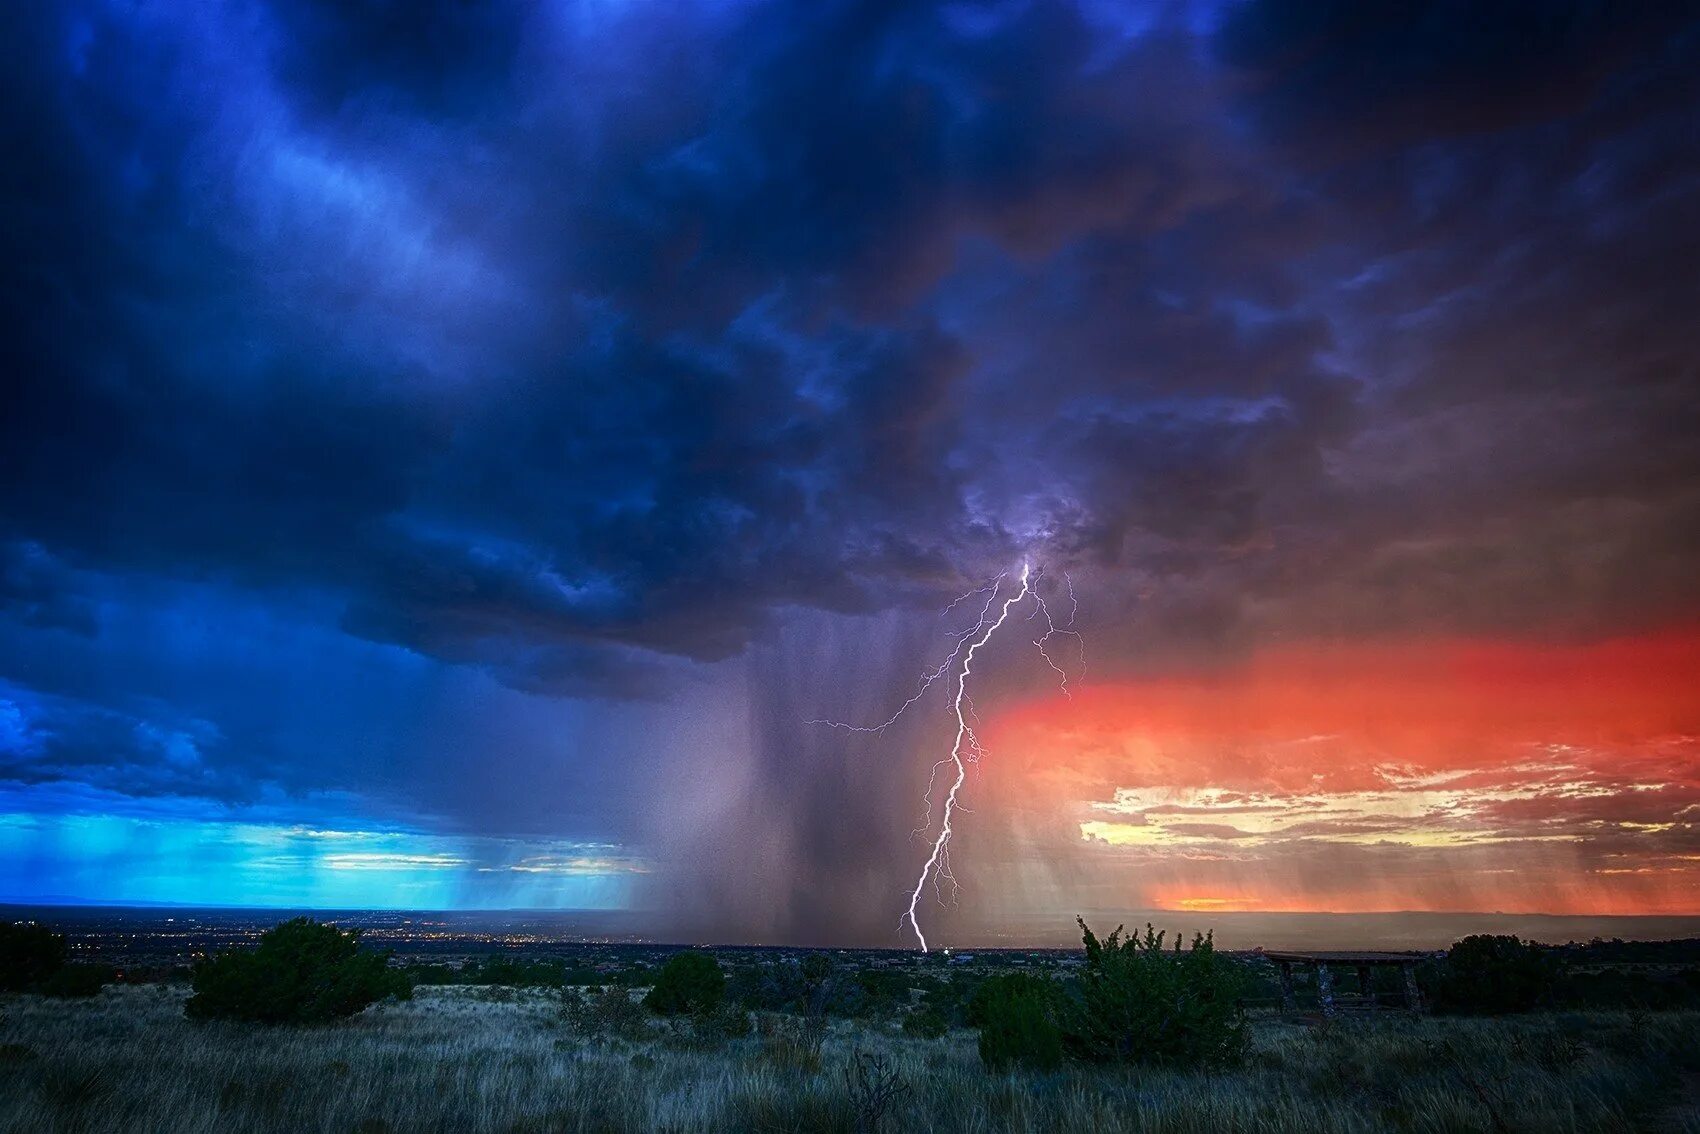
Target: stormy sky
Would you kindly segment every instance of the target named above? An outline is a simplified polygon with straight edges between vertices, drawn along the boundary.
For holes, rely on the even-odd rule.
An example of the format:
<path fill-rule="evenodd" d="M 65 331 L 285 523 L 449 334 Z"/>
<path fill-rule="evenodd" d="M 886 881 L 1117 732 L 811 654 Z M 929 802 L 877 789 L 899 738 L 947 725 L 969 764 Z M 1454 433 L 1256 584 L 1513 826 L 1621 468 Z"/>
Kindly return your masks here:
<path fill-rule="evenodd" d="M 626 910 L 659 934 L 902 944 L 897 918 L 924 854 L 922 792 L 955 722 L 936 695 L 877 737 L 807 723 L 884 721 L 973 619 L 953 598 L 1031 562 L 1059 618 L 1072 581 L 1082 642 L 1061 650 L 1071 698 L 1037 652 L 1026 606 L 976 665 L 979 761 L 952 859 L 958 900 L 924 914 L 948 940 L 1037 932 L 1087 910 L 1700 914 L 1700 13 L 1693 4 L 1296 0 L 1153 3 L 397 2 L 89 2 L 22 5 L 0 49 L 0 254 L 0 900 Z"/>

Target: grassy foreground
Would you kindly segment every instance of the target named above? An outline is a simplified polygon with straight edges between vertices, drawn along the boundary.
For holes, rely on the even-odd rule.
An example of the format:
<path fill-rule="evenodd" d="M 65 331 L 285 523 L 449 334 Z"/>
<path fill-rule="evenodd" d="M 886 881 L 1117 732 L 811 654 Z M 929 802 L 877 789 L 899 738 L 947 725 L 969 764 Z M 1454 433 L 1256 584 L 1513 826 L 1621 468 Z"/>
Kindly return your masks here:
<path fill-rule="evenodd" d="M 840 1021 L 802 1042 L 789 1032 L 716 1040 L 658 1027 L 643 1039 L 580 1035 L 563 1023 L 553 994 L 503 989 L 421 988 L 413 1002 L 382 1006 L 336 1026 L 271 1027 L 186 1021 L 181 987 L 110 987 L 93 1000 L 73 1002 L 19 996 L 0 1005 L 0 1131 L 110 1131 L 850 1131 L 873 1126 L 869 1079 L 849 1073 L 858 1051 L 881 1057 L 896 1092 L 877 1124 L 886 1131 L 1424 1131 L 1700 1131 L 1700 1013 L 1574 1014 L 1487 1020 L 1387 1018 L 1314 1027 L 1270 1021 L 1258 1024 L 1247 1067 L 1218 1075 L 1139 1070 L 990 1074 L 981 1067 L 971 1031 L 935 1040 L 905 1037 L 892 1026 Z"/>

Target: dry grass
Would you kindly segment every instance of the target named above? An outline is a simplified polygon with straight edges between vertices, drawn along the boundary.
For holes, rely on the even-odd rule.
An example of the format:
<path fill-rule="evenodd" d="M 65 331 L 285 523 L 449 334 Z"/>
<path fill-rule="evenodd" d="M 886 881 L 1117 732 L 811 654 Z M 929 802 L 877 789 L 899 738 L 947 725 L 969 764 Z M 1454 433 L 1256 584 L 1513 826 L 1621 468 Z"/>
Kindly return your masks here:
<path fill-rule="evenodd" d="M 122 1131 L 850 1131 L 859 1125 L 847 1070 L 859 1050 L 878 1053 L 902 1084 L 884 1122 L 887 1131 L 1434 1132 L 1700 1130 L 1700 1112 L 1681 1096 L 1700 1062 L 1700 1015 L 1538 1017 L 1509 1021 L 1399 1020 L 1344 1022 L 1325 1030 L 1273 1023 L 1258 1025 L 1251 1062 L 1243 1071 L 1213 1076 L 1150 1071 L 991 1075 L 982 1070 L 968 1032 L 933 1040 L 905 1038 L 892 1026 L 834 1023 L 822 1040 L 818 1061 L 775 1046 L 773 1028 L 731 1041 L 706 1041 L 681 1029 L 635 1040 L 577 1035 L 562 1023 L 554 997 L 541 993 L 461 988 L 422 989 L 412 1003 L 380 1007 L 350 1022 L 319 1028 L 271 1028 L 186 1021 L 178 988 L 110 988 L 88 1003 L 13 998 L 0 1025 L 0 1131 Z"/>

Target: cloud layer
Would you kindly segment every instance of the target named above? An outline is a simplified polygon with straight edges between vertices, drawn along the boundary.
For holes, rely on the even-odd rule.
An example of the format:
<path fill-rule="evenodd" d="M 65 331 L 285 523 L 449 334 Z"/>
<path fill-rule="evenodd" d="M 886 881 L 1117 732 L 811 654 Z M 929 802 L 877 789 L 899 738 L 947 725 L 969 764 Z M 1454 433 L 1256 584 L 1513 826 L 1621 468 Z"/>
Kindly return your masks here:
<path fill-rule="evenodd" d="M 1101 688 L 1252 663 L 1275 643 L 1485 641 L 1568 647 L 1690 625 L 1700 609 L 1700 360 L 1689 324 L 1700 303 L 1700 30 L 1687 5 L 1435 5 L 1378 12 L 1317 0 L 1152 4 L 332 4 L 316 0 L 135 6 L 84 1 L 32 6 L 4 47 L 3 306 L 7 406 L 0 423 L 0 775 L 18 813 L 198 800 L 209 818 L 274 806 L 311 822 L 329 792 L 373 822 L 420 832 L 616 843 L 654 862 L 652 903 L 720 894 L 687 915 L 730 934 L 883 936 L 889 897 L 909 875 L 908 805 L 933 738 L 925 725 L 871 754 L 799 723 L 900 701 L 937 641 L 936 610 L 1025 555 L 1075 577 Z M 1383 782 L 1310 796 L 1252 796 L 1277 834 L 1302 821 L 1369 823 Z M 987 883 L 1100 849 L 1075 837 L 1054 854 L 1012 821 L 985 814 Z M 1639 799 L 1641 733 L 1589 758 L 1616 800 Z M 1150 815 L 1140 784 L 1105 774 L 1101 823 Z M 1552 794 L 1548 768 L 1467 806 L 1489 810 Z M 986 713 L 1034 690 L 1014 660 L 988 676 Z M 1227 785 L 1195 778 L 1165 784 L 1190 806 Z M 1321 884 L 1302 872 L 1281 879 L 1298 903 Z M 1329 755 L 1345 777 L 1366 757 Z"/>

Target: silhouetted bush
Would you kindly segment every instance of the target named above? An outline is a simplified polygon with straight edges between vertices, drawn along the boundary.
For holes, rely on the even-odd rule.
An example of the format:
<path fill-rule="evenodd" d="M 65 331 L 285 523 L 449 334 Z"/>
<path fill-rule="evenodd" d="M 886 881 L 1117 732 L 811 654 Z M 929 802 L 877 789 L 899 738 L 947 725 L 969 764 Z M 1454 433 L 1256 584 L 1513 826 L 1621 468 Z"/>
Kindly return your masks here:
<path fill-rule="evenodd" d="M 285 922 L 262 934 L 257 949 L 226 951 L 196 967 L 193 995 L 186 1004 L 185 1013 L 192 1018 L 219 1018 L 271 1023 L 319 1022 L 353 1015 L 384 998 L 408 999 L 412 987 L 405 973 L 388 967 L 388 954 L 359 949 L 359 931 L 346 931 L 302 917 Z"/>
<path fill-rule="evenodd" d="M 725 977 L 715 957 L 707 952 L 687 951 L 673 955 L 662 967 L 654 985 L 642 1003 L 651 1011 L 660 1015 L 674 1015 L 711 1012 L 718 1007 L 724 995 Z"/>
<path fill-rule="evenodd" d="M 67 954 L 65 939 L 45 926 L 34 923 L 0 923 L 0 991 L 20 991 L 39 985 L 64 966 Z"/>
<path fill-rule="evenodd" d="M 108 966 L 93 964 L 68 964 L 61 967 L 40 984 L 39 989 L 43 995 L 58 998 L 86 998 L 96 996 L 103 987 L 114 979 L 114 970 Z"/>
<path fill-rule="evenodd" d="M 1247 976 L 1236 962 L 1215 952 L 1211 937 L 1197 934 L 1186 951 L 1178 938 L 1172 951 L 1163 949 L 1164 934 L 1148 924 L 1145 934 L 1123 937 L 1120 927 L 1101 943 L 1081 919 L 1086 955 L 1076 994 L 1063 1014 L 1064 1049 L 1080 1062 L 1131 1062 L 1183 1067 L 1218 1067 L 1236 1064 L 1244 1057 L 1248 1034 L 1240 1002 Z"/>
<path fill-rule="evenodd" d="M 1060 1020 L 1065 1003 L 1061 989 L 1049 980 L 1021 973 L 998 974 L 979 984 L 968 1006 L 969 1024 L 980 1029 L 979 1050 L 982 1061 L 990 1068 L 999 1069 L 1013 1065 L 1042 1070 L 1059 1067 L 1064 1057 L 1063 1035 Z"/>
<path fill-rule="evenodd" d="M 1472 935 L 1455 942 L 1439 967 L 1434 992 L 1435 1009 L 1444 1013 L 1502 1014 L 1528 1011 L 1550 999 L 1559 976 L 1560 963 L 1554 953 L 1510 935 Z"/>
<path fill-rule="evenodd" d="M 1609 968 L 1597 972 L 1569 971 L 1563 972 L 1553 994 L 1554 1003 L 1569 1007 L 1600 1010 L 1637 1009 L 1664 1011 L 1700 1009 L 1700 969 L 1685 969 L 1672 972 L 1649 972 L 1630 969 Z"/>
<path fill-rule="evenodd" d="M 1617 938 L 1609 940 L 1595 938 L 1587 943 L 1571 942 L 1554 950 L 1568 962 L 1577 964 L 1630 963 L 1700 966 L 1700 938 L 1676 939 L 1660 941 L 1627 941 Z"/>

